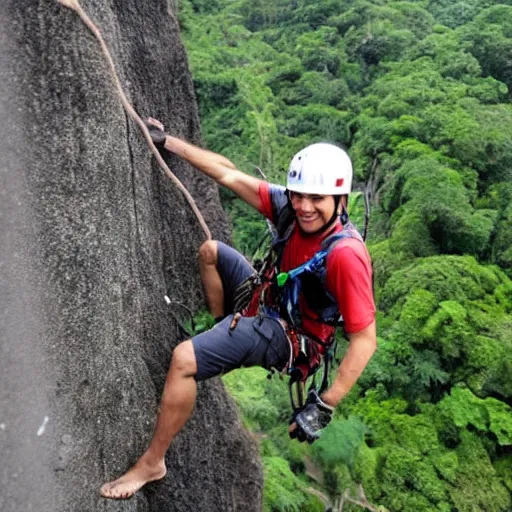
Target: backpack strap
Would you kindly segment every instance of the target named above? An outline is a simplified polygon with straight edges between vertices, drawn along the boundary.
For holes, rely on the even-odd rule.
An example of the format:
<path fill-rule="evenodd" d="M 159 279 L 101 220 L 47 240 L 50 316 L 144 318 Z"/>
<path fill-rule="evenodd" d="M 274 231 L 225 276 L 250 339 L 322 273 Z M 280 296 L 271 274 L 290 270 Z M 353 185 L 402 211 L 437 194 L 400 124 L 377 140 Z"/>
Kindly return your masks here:
<path fill-rule="evenodd" d="M 347 222 L 341 232 L 335 233 L 324 240 L 320 250 L 312 258 L 301 265 L 277 276 L 278 284 L 281 288 L 281 296 L 282 306 L 288 315 L 288 319 L 294 327 L 299 328 L 302 323 L 301 314 L 298 307 L 300 294 L 302 293 L 302 280 L 301 275 L 306 273 L 315 275 L 319 279 L 323 286 L 324 293 L 333 304 L 335 304 L 335 300 L 327 290 L 325 284 L 327 269 L 326 261 L 329 254 L 342 240 L 349 238 L 355 238 L 362 241 L 361 237 L 353 225 Z M 334 314 L 334 308 L 330 313 Z M 337 323 L 332 325 L 339 325 L 339 321 Z M 326 323 L 325 316 L 323 322 Z"/>
<path fill-rule="evenodd" d="M 275 261 L 276 266 L 280 265 L 281 260 L 284 248 L 294 229 L 296 223 L 295 218 L 295 214 L 289 201 L 288 201 L 277 217 L 278 221 L 276 227 L 277 234 L 272 242 L 271 251 L 275 253 L 276 256 Z"/>

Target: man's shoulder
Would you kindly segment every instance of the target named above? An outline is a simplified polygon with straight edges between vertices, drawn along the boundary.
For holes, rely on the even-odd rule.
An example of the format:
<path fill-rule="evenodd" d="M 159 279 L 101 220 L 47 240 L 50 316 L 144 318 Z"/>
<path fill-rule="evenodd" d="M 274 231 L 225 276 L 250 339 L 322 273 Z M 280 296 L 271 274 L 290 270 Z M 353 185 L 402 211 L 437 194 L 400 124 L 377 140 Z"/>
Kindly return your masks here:
<path fill-rule="evenodd" d="M 279 185 L 272 184 L 265 181 L 261 181 L 259 189 L 259 194 L 261 202 L 261 207 L 259 211 L 267 218 L 272 221 L 275 225 L 287 202 L 287 198 L 285 192 L 285 188 Z"/>
<path fill-rule="evenodd" d="M 260 186 L 260 190 L 259 188 L 260 193 L 265 193 L 271 196 L 276 198 L 281 196 L 286 198 L 286 188 L 281 185 L 275 184 L 265 181 L 261 181 Z"/>
<path fill-rule="evenodd" d="M 276 184 L 267 182 L 268 186 L 270 191 L 273 192 L 281 194 L 285 194 L 286 190 L 286 187 Z"/>
<path fill-rule="evenodd" d="M 286 188 L 280 185 L 269 184 L 269 194 L 272 207 L 272 217 L 273 221 L 282 237 L 284 231 L 287 229 L 292 222 L 293 218 L 292 213 L 288 207 L 289 202 L 286 193 Z"/>
<path fill-rule="evenodd" d="M 354 262 L 355 259 L 370 264 L 370 257 L 368 251 L 364 242 L 356 238 L 344 238 L 335 244 L 329 252 L 327 262 L 328 266 L 334 265 L 347 264 Z"/>
<path fill-rule="evenodd" d="M 268 183 L 268 192 L 271 198 L 273 203 L 275 203 L 280 206 L 286 205 L 288 201 L 286 194 L 286 189 L 284 186 Z"/>

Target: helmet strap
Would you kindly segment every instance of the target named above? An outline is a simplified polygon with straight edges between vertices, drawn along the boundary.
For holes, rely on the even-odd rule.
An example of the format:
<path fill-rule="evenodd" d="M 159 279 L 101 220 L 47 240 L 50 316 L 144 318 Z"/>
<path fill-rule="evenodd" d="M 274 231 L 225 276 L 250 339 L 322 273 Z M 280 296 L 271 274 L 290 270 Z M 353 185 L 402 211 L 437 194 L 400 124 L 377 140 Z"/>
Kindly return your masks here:
<path fill-rule="evenodd" d="M 340 220 L 343 226 L 345 226 L 349 221 L 349 217 L 347 209 L 343 206 L 340 216 Z"/>

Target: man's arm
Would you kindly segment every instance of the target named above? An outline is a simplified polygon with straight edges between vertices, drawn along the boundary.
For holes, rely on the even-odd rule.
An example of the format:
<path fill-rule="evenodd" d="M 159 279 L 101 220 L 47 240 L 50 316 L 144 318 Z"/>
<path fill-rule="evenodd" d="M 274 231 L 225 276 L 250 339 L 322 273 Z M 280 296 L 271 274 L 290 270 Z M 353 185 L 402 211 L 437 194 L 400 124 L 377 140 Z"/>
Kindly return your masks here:
<path fill-rule="evenodd" d="M 328 390 L 323 393 L 321 397 L 324 402 L 331 406 L 336 407 L 339 403 L 351 389 L 362 373 L 377 348 L 376 327 L 376 322 L 374 321 L 369 325 L 358 333 L 349 334 L 349 346 L 345 355 L 339 366 L 336 378 Z"/>
<path fill-rule="evenodd" d="M 343 398 L 347 394 L 358 379 L 375 351 L 377 346 L 375 320 L 370 325 L 354 334 L 349 334 L 350 345 L 339 367 L 337 376 L 331 387 L 319 397 L 315 391 L 309 391 L 306 406 L 294 414 L 289 430 L 290 437 L 295 438 L 302 442 L 306 440 L 311 443 L 320 437 L 320 431 L 330 422 L 334 409 Z"/>
<path fill-rule="evenodd" d="M 167 135 L 165 140 L 164 147 L 167 151 L 171 152 L 184 159 L 221 185 L 229 189 L 246 202 L 258 210 L 262 207 L 259 194 L 260 180 L 254 177 L 244 173 L 237 169 L 231 161 L 219 154 L 198 147 L 173 136 Z"/>

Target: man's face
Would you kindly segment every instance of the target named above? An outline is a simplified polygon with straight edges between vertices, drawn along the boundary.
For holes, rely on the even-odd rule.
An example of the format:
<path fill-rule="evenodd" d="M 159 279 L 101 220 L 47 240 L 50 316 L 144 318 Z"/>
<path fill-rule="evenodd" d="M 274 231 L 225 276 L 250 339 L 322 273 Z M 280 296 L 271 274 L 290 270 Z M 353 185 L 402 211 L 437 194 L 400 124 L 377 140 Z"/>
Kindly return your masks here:
<path fill-rule="evenodd" d="M 302 230 L 306 233 L 313 233 L 317 231 L 325 225 L 330 220 L 334 213 L 335 205 L 335 201 L 333 195 L 304 194 L 290 191 L 290 198 L 292 207 L 295 212 L 298 223 Z"/>

